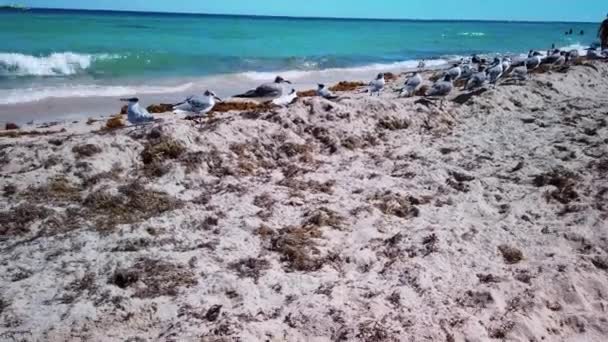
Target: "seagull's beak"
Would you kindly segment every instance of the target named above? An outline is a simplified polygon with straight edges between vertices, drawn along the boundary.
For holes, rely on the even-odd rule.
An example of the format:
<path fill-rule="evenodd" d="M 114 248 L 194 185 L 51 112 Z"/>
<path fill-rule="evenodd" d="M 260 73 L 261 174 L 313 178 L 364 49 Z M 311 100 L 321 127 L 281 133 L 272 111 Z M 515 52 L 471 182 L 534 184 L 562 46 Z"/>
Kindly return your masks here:
<path fill-rule="evenodd" d="M 292 82 L 288 80 L 284 80 L 285 83 L 292 84 Z"/>
<path fill-rule="evenodd" d="M 220 102 L 224 101 L 220 98 L 221 97 L 216 96 L 213 97 Z"/>
<path fill-rule="evenodd" d="M 121 98 L 120 101 L 123 102 L 129 102 L 129 100 L 125 98 Z"/>

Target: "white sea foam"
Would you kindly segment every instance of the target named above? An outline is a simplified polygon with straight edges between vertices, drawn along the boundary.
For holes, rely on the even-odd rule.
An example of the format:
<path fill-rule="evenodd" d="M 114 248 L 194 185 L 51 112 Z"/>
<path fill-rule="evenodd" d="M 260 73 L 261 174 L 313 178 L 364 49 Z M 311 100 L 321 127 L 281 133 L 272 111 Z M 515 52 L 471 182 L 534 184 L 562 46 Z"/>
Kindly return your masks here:
<path fill-rule="evenodd" d="M 192 87 L 193 83 L 187 83 L 177 86 L 113 86 L 91 85 L 75 85 L 55 87 L 14 89 L 8 90 L 0 90 L 0 105 L 12 105 L 22 103 L 27 103 L 39 101 L 50 98 L 68 98 L 91 97 L 117 97 L 129 95 L 149 95 L 182 92 L 186 91 Z"/>
<path fill-rule="evenodd" d="M 0 53 L 0 76 L 56 76 L 73 75 L 89 69 L 92 63 L 97 60 L 111 59 L 121 57 L 116 55 L 104 54 L 95 55 L 87 54 L 81 54 L 70 52 L 63 52 L 59 53 L 53 53 L 47 56 L 36 56 L 17 53 Z"/>
<path fill-rule="evenodd" d="M 420 60 L 409 60 L 407 61 L 388 63 L 376 63 L 357 67 L 343 68 L 332 68 L 316 70 L 290 70 L 267 72 L 259 72 L 255 71 L 245 72 L 240 74 L 248 79 L 256 81 L 267 81 L 273 79 L 278 75 L 291 80 L 295 80 L 308 77 L 312 75 L 329 76 L 334 75 L 338 76 L 341 74 L 361 74 L 379 72 L 385 72 L 397 70 L 405 70 L 417 68 Z M 444 59 L 425 60 L 426 68 L 433 68 L 442 66 L 447 64 L 450 60 Z"/>
<path fill-rule="evenodd" d="M 485 36 L 485 33 L 481 32 L 462 32 L 457 35 L 462 36 L 480 37 Z"/>

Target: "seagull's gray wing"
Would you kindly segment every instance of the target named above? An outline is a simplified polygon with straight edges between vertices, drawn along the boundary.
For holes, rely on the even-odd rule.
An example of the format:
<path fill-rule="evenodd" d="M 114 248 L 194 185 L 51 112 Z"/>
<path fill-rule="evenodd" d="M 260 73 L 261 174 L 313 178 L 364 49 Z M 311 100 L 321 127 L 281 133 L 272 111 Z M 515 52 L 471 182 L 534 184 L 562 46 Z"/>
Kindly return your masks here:
<path fill-rule="evenodd" d="M 453 86 L 451 82 L 436 82 L 432 87 L 427 93 L 427 96 L 445 96 L 449 94 L 452 90 Z"/>
<path fill-rule="evenodd" d="M 208 112 L 212 107 L 211 103 L 208 101 L 199 97 L 192 97 L 187 101 L 191 107 L 193 112 Z"/>

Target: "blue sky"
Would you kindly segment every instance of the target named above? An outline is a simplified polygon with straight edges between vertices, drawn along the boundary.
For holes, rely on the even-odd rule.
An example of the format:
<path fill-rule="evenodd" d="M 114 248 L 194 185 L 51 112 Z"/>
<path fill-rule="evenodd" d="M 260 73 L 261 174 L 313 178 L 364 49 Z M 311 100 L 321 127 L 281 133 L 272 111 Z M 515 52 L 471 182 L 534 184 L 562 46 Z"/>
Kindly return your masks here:
<path fill-rule="evenodd" d="M 229 14 L 272 15 L 330 17 L 371 18 L 451 19 L 518 20 L 551 21 L 584 21 L 597 22 L 605 18 L 608 8 L 608 0 L 511 0 L 507 1 L 493 0 L 334 0 L 308 0 L 300 1 L 278 0 L 131 0 L 32 0 L 17 1 L 0 0 L 0 3 L 20 3 L 33 7 L 45 7 L 130 10 L 172 12 L 191 12 Z"/>

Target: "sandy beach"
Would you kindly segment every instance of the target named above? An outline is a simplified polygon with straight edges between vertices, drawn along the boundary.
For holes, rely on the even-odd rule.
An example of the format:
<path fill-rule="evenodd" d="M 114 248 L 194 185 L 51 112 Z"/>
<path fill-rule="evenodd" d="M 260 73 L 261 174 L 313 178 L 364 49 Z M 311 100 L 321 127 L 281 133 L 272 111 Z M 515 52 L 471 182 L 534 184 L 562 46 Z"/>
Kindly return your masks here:
<path fill-rule="evenodd" d="M 597 61 L 532 75 L 524 85 L 504 83 L 472 93 L 457 91 L 444 100 L 398 97 L 405 75 L 399 75 L 378 98 L 357 90 L 340 93 L 337 101 L 305 96 L 286 108 L 215 113 L 199 127 L 171 113 L 155 115 L 164 122 L 141 129 L 105 129 L 106 121 L 60 123 L 49 127 L 0 132 L 0 341 L 607 341 L 608 326 L 608 63 Z"/>

